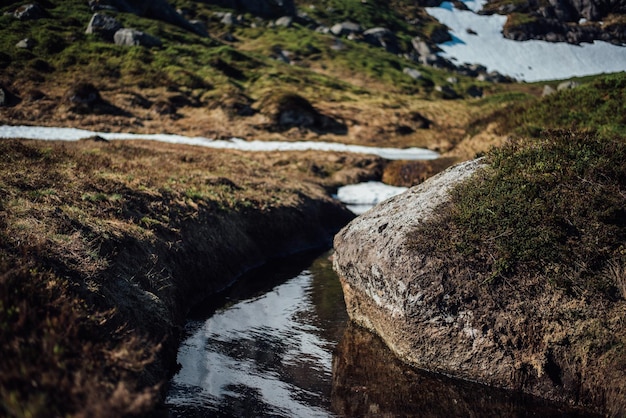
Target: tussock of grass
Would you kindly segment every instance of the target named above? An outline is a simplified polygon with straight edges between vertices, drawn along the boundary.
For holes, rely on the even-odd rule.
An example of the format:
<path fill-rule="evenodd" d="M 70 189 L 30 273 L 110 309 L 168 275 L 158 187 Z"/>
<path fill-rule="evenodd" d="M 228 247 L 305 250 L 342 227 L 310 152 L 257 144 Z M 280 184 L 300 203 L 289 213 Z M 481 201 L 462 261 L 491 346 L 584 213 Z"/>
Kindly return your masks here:
<path fill-rule="evenodd" d="M 146 413 L 156 400 L 156 388 L 141 388 L 131 384 L 146 364 L 152 361 L 154 352 L 144 346 L 144 340 L 128 335 L 125 328 L 111 329 L 111 313 L 93 313 L 76 295 L 70 282 L 49 271 L 40 271 L 35 263 L 25 265 L 23 259 L 19 260 L 2 250 L 0 254 L 0 340 L 4 342 L 0 359 L 0 413 L 4 416 L 29 417 L 62 416 L 78 414 L 97 417 L 127 416 Z"/>
<path fill-rule="evenodd" d="M 559 131 L 550 133 L 539 139 L 516 140 L 501 149 L 494 150 L 488 156 L 489 167 L 472 179 L 455 189 L 450 207 L 446 208 L 441 216 L 421 227 L 415 234 L 415 247 L 436 253 L 451 252 L 473 265 L 484 281 L 501 282 L 514 279 L 518 275 L 526 276 L 539 275 L 557 286 L 579 291 L 599 292 L 610 298 L 616 297 L 619 284 L 605 280 L 607 276 L 600 274 L 610 260 L 626 258 L 626 165 L 626 140 L 618 138 L 607 139 L 594 135 Z M 450 231 L 441 237 L 440 230 Z"/>

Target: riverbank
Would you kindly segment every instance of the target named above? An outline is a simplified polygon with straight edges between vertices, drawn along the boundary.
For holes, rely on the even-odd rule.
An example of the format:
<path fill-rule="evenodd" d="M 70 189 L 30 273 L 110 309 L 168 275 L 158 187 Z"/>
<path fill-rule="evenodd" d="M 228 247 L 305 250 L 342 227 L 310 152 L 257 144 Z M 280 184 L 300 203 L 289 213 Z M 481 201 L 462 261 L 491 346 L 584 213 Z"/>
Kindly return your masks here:
<path fill-rule="evenodd" d="M 300 152 L 297 159 L 287 153 L 246 153 L 140 141 L 126 142 L 77 141 L 71 143 L 5 140 L 0 143 L 1 174 L 0 187 L 1 338 L 6 344 L 1 355 L 3 412 L 10 415 L 138 416 L 154 412 L 163 397 L 164 382 L 174 369 L 181 328 L 189 308 L 209 294 L 224 288 L 244 272 L 272 258 L 330 244 L 333 234 L 354 216 L 328 196 L 328 191 L 338 184 L 336 178 L 363 177 L 376 170 L 380 161 L 373 157 L 328 153 Z"/>

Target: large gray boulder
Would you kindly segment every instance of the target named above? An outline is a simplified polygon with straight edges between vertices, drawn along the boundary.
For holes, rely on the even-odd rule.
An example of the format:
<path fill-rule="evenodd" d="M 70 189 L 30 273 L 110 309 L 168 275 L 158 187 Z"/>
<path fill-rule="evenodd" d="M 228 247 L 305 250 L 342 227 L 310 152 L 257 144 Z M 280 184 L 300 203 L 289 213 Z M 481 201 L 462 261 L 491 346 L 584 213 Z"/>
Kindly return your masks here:
<path fill-rule="evenodd" d="M 465 257 L 424 249 L 425 243 L 419 239 L 418 226 L 430 225 L 450 202 L 451 189 L 486 166 L 483 160 L 474 160 L 453 167 L 400 195 L 385 201 L 354 220 L 335 236 L 333 266 L 339 275 L 349 316 L 357 324 L 377 334 L 400 359 L 419 368 L 493 386 L 515 390 L 552 400 L 590 408 L 607 416 L 626 416 L 626 396 L 623 390 L 624 370 L 613 367 L 610 359 L 623 357 L 623 351 L 607 347 L 600 342 L 623 327 L 623 318 L 626 301 L 618 300 L 613 306 L 568 289 L 556 286 L 543 277 L 522 274 L 492 287 L 470 253 Z M 437 222 L 440 235 L 448 233 L 448 228 Z"/>
<path fill-rule="evenodd" d="M 419 266 L 406 246 L 407 238 L 424 219 L 432 215 L 437 207 L 449 200 L 449 192 L 452 187 L 475 173 L 484 164 L 479 160 L 474 160 L 451 168 L 400 195 L 383 202 L 353 221 L 336 235 L 334 241 L 335 252 L 333 266 L 341 280 L 349 317 L 358 324 L 375 332 L 398 354 L 405 359 L 414 360 L 419 366 L 425 366 L 424 361 L 418 361 L 418 354 L 413 352 L 409 339 L 412 333 L 403 334 L 409 324 L 411 309 L 417 302 L 424 301 L 424 295 L 415 295 L 411 300 L 407 299 L 408 291 L 427 271 L 427 266 Z M 427 316 L 435 317 L 434 312 L 426 312 Z M 449 361 L 445 357 L 438 361 Z"/>

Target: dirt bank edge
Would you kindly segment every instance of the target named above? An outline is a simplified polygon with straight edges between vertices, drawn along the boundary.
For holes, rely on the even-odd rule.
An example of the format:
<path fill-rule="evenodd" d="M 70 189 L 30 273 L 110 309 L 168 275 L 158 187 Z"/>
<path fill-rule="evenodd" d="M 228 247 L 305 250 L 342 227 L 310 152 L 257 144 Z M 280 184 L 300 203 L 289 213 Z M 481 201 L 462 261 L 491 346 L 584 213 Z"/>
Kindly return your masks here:
<path fill-rule="evenodd" d="M 167 380 L 176 369 L 176 354 L 186 314 L 198 302 L 234 282 L 239 276 L 271 259 L 311 249 L 329 247 L 334 233 L 355 216 L 327 194 L 325 181 L 316 174 L 319 168 L 303 158 L 291 161 L 285 154 L 255 155 L 204 150 L 194 147 L 144 143 L 108 143 L 89 141 L 70 143 L 13 140 L 0 142 L 0 339 L 2 343 L 0 359 L 0 416 L 88 416 L 95 417 L 167 415 L 162 406 Z M 332 164 L 333 159 L 324 154 L 322 164 Z"/>

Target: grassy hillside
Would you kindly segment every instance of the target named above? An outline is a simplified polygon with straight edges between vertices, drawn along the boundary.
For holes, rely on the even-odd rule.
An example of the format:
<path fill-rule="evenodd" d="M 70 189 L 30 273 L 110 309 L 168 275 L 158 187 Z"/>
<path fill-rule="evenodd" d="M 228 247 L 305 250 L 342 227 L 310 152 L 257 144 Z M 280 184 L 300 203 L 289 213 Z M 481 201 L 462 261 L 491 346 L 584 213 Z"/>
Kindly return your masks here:
<path fill-rule="evenodd" d="M 172 0 L 189 18 L 202 21 L 210 36 L 206 38 L 166 23 L 126 13 L 106 11 L 126 27 L 134 27 L 162 39 L 162 48 L 122 47 L 84 32 L 93 13 L 84 0 L 43 0 L 46 17 L 22 22 L 7 14 L 23 2 L 3 2 L 0 8 L 0 87 L 7 92 L 8 105 L 0 108 L 0 123 L 72 126 L 108 131 L 162 132 L 219 137 L 239 136 L 250 139 L 319 140 L 390 146 L 425 146 L 451 155 L 431 166 L 391 164 L 385 180 L 409 185 L 460 159 L 466 159 L 504 142 L 509 134 L 535 136 L 489 155 L 498 173 L 458 195 L 451 214 L 458 226 L 445 242 L 438 231 L 424 246 L 485 262 L 483 282 L 497 284 L 519 270 L 543 273 L 546 280 L 575 292 L 591 292 L 601 298 L 618 298 L 619 285 L 596 273 L 611 271 L 623 276 L 624 110 L 625 73 L 586 78 L 580 87 L 540 98 L 543 84 L 492 84 L 428 66 L 362 42 L 318 32 L 300 20 L 285 28 L 246 14 L 242 25 L 230 26 L 221 23 L 221 9 L 191 0 Z M 173 324 L 136 320 L 134 311 L 164 320 L 160 312 L 136 311 L 160 299 L 175 311 L 173 300 L 193 291 L 171 291 L 172 277 L 198 277 L 203 264 L 189 265 L 188 259 L 210 261 L 224 269 L 242 264 L 219 255 L 231 253 L 233 230 L 251 232 L 259 241 L 279 230 L 285 241 L 306 222 L 291 217 L 320 202 L 330 205 L 327 193 L 338 185 L 381 176 L 383 162 L 375 158 L 330 154 L 240 153 L 152 143 L 104 143 L 88 141 L 67 144 L 1 140 L 0 145 L 0 363 L 0 415 L 23 416 L 73 415 L 96 416 L 140 415 L 153 409 L 165 374 L 160 343 L 175 340 Z M 402 49 L 416 36 L 427 39 L 441 28 L 412 1 L 297 1 L 299 9 L 326 27 L 345 20 L 359 21 L 364 27 L 384 26 L 394 30 Z M 276 125 L 276 110 L 286 99 L 307 105 L 345 129 Z M 99 93 L 95 104 L 77 103 L 70 98 L 82 89 Z M 584 270 L 573 263 L 563 276 L 552 268 L 563 259 L 586 262 Z M 112 296 L 145 295 L 121 307 Z M 546 127 L 586 131 L 572 134 L 545 134 Z M 437 87 L 453 87 L 460 97 L 450 101 Z M 484 98 L 472 99 L 466 92 L 469 87 L 483 88 Z M 17 48 L 17 42 L 31 38 L 32 48 Z M 423 75 L 416 80 L 405 73 L 407 67 Z M 133 329 L 136 323 L 149 324 L 143 329 Z M 270 221 L 277 212 L 286 218 Z"/>
<path fill-rule="evenodd" d="M 184 10 L 187 18 L 202 21 L 211 36 L 202 37 L 170 24 L 121 12 L 102 12 L 115 17 L 123 26 L 136 28 L 162 39 L 161 48 L 123 47 L 84 32 L 92 14 L 84 0 L 57 1 L 44 2 L 46 17 L 36 20 L 21 21 L 8 14 L 16 8 L 18 2 L 0 7 L 0 84 L 12 95 L 10 107 L 0 108 L 0 116 L 5 122 L 89 127 L 94 129 L 148 132 L 163 131 L 215 137 L 236 136 L 261 139 L 310 139 L 401 146 L 426 146 L 446 151 L 463 138 L 468 124 L 475 116 L 502 105 L 497 101 L 472 102 L 465 93 L 471 86 L 482 88 L 486 95 L 518 90 L 529 91 L 525 85 L 500 85 L 482 82 L 431 67 L 422 66 L 409 59 L 363 42 L 320 33 L 298 20 L 290 27 L 277 26 L 251 15 L 244 15 L 242 24 L 231 26 L 221 23 L 220 9 L 200 2 L 179 0 L 171 3 Z M 356 20 L 366 28 L 377 25 L 392 28 L 402 49 L 410 50 L 410 39 L 416 35 L 426 39 L 438 24 L 411 2 L 319 2 L 300 3 L 299 8 L 320 24 L 331 26 L 346 19 Z M 263 105 L 275 95 L 283 92 L 300 94 L 322 113 L 345 124 L 348 128 L 344 134 L 297 129 L 276 132 Z M 68 101 L 74 87 L 81 82 L 93 83 L 105 104 L 92 108 L 78 108 Z M 449 86 L 459 93 L 460 100 L 444 101 L 436 86 Z M 433 122 L 430 129 L 414 129 L 411 123 L 416 112 Z M 16 44 L 27 37 L 33 41 L 32 49 L 17 48 Z M 420 71 L 422 77 L 416 80 L 404 73 L 406 68 Z M 281 56 L 289 56 L 290 63 L 285 63 Z"/>
<path fill-rule="evenodd" d="M 497 84 L 479 81 L 437 68 L 417 64 L 406 54 L 395 54 L 361 41 L 315 31 L 317 25 L 329 26 L 347 20 L 359 22 L 364 29 L 380 25 L 392 29 L 402 50 L 411 51 L 410 41 L 415 35 L 427 41 L 439 25 L 413 2 L 397 0 L 393 2 L 329 1 L 298 2 L 299 11 L 307 14 L 310 20 L 297 20 L 288 28 L 245 13 L 237 26 L 221 23 L 223 9 L 189 0 L 171 2 L 190 20 L 198 20 L 208 29 L 208 38 L 163 22 L 127 13 L 100 11 L 116 18 L 124 27 L 137 28 L 161 39 L 163 46 L 154 48 L 117 46 L 97 35 L 84 33 L 93 12 L 82 0 L 53 1 L 44 2 L 45 18 L 21 21 L 9 14 L 20 2 L 0 7 L 0 85 L 9 92 L 9 106 L 0 108 L 0 116 L 5 123 L 74 126 L 108 131 L 165 132 L 207 136 L 289 140 L 307 139 L 391 146 L 422 146 L 448 153 L 461 160 L 501 143 L 510 131 L 520 132 L 520 126 L 551 125 L 546 119 L 553 113 L 544 110 L 553 102 L 537 101 L 542 92 L 542 84 Z M 296 92 L 322 114 L 346 127 L 342 130 L 274 126 L 276 117 L 267 105 Z M 93 85 L 102 99 L 97 105 L 78 106 L 69 99 L 84 82 Z M 559 127 L 585 125 L 567 112 L 569 100 L 578 104 L 575 90 L 549 98 L 560 101 L 564 112 Z M 598 82 L 587 86 L 590 95 L 597 95 L 609 88 Z M 481 99 L 472 99 L 465 93 L 471 88 L 481 88 L 485 96 Z M 439 90 L 451 87 L 460 97 L 451 101 Z M 502 117 L 508 118 L 495 132 L 488 124 Z M 19 48 L 15 45 L 22 39 L 31 38 L 32 48 Z M 415 79 L 406 74 L 406 69 L 418 70 L 422 77 Z M 599 111 L 616 118 L 609 105 Z M 430 120 L 426 130 L 414 121 Z M 616 75 L 611 83 L 620 83 L 624 75 Z M 463 147 L 453 149 L 465 139 Z"/>

